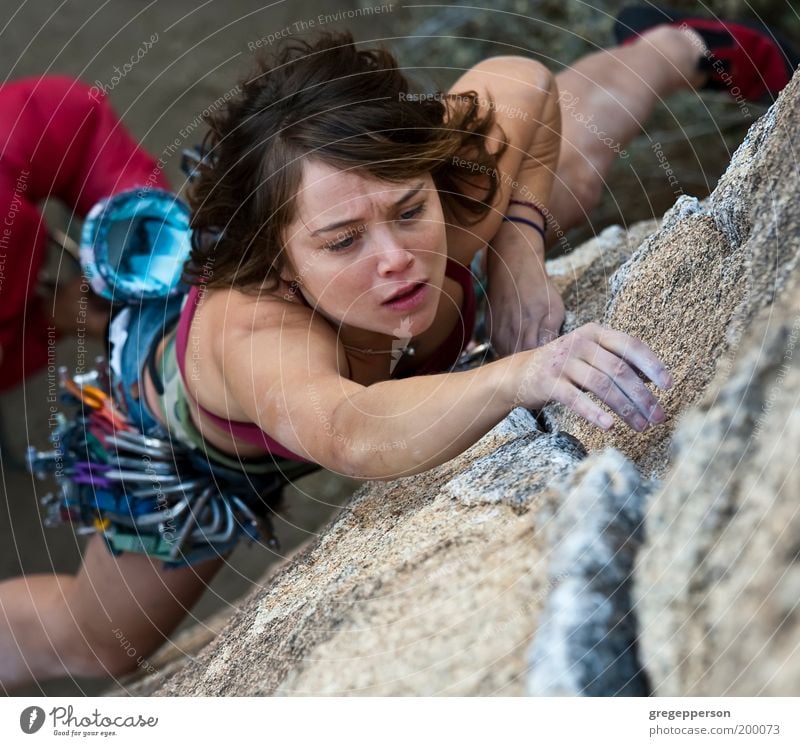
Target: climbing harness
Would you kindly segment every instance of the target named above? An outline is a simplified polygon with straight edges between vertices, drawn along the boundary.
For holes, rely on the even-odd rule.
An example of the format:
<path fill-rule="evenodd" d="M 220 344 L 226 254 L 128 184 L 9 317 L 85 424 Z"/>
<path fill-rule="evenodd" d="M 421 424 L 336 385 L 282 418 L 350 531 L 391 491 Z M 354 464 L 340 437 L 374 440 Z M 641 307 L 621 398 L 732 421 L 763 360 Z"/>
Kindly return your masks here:
<path fill-rule="evenodd" d="M 277 506 L 287 479 L 296 478 L 317 465 L 294 462 L 259 463 L 260 470 L 242 471 L 213 462 L 203 452 L 168 438 L 146 435 L 132 423 L 122 401 L 113 397 L 114 374 L 101 357 L 92 372 L 70 378 L 65 367 L 59 368 L 59 397 L 63 406 L 77 409 L 71 418 L 63 411 L 55 412 L 50 451 L 27 450 L 28 469 L 40 479 L 53 475 L 60 489 L 41 498 L 47 509 L 46 526 L 71 523 L 78 534 L 101 532 L 114 555 L 126 551 L 144 553 L 164 561 L 165 567 L 178 567 L 227 553 L 244 537 L 251 542 L 260 540 L 273 549 L 279 548 L 269 515 Z"/>
<path fill-rule="evenodd" d="M 84 224 L 79 250 L 82 267 L 95 292 L 112 301 L 115 310 L 109 328 L 110 359 L 98 358 L 92 371 L 70 377 L 65 366 L 58 370 L 60 410 L 52 413 L 51 450 L 27 449 L 27 467 L 38 478 L 54 477 L 59 489 L 41 499 L 47 510 L 46 526 L 71 523 L 78 534 L 101 533 L 112 553 L 141 552 L 163 561 L 165 567 L 178 567 L 227 553 L 243 538 L 279 548 L 269 515 L 280 505 L 282 489 L 288 482 L 320 467 L 315 464 L 270 457 L 255 461 L 224 458 L 197 436 L 191 444 L 178 440 L 152 417 L 144 404 L 140 381 L 142 367 L 170 323 L 179 315 L 187 287 L 182 281 L 182 268 L 190 252 L 189 211 L 176 195 L 159 189 L 131 189 L 100 201 L 91 209 Z M 187 150 L 183 160 L 195 173 L 203 155 Z"/>

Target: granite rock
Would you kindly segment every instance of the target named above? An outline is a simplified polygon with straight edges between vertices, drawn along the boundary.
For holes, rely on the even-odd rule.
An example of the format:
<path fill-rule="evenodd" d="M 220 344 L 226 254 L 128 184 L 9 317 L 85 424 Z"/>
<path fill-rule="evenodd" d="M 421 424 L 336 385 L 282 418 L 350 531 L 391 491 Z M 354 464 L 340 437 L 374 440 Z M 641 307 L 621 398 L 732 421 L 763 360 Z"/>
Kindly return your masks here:
<path fill-rule="evenodd" d="M 668 696 L 797 696 L 800 692 L 800 655 L 798 651 L 800 580 L 800 513 L 797 508 L 800 478 L 795 447 L 800 440 L 800 283 L 795 281 L 778 302 L 765 309 L 742 340 L 741 351 L 729 369 L 722 370 L 697 406 L 682 416 L 673 439 L 672 467 L 647 511 L 647 542 L 638 559 L 634 585 L 641 632 L 641 658 L 650 675 L 654 694 Z"/>
<path fill-rule="evenodd" d="M 201 654 L 167 679 L 155 693 L 169 695 L 363 694 L 523 694 L 527 645 L 535 629 L 538 609 L 547 596 L 547 561 L 539 515 L 550 515 L 549 503 L 558 500 L 560 480 L 583 458 L 583 451 L 570 437 L 540 433 L 532 414 L 519 408 L 461 456 L 425 474 L 389 482 L 368 483 L 354 497 L 349 507 L 321 535 L 320 539 L 277 573 L 265 591 L 254 597 Z M 510 474 L 521 467 L 537 478 L 530 500 L 482 500 L 482 485 L 489 465 Z"/>
<path fill-rule="evenodd" d="M 800 223 L 796 207 L 800 198 L 800 181 L 797 177 L 797 140 L 795 124 L 800 116 L 799 81 L 797 74 L 775 104 L 752 126 L 713 193 L 703 202 L 683 195 L 664 216 L 660 225 L 614 273 L 607 283 L 598 282 L 597 273 L 582 271 L 567 290 L 567 297 L 604 297 L 605 309 L 592 319 L 580 314 L 578 324 L 591 319 L 645 341 L 667 365 L 676 383 L 670 391 L 657 393 L 668 415 L 667 422 L 640 435 L 620 424 L 604 433 L 559 405 L 546 408 L 545 419 L 549 429 L 569 431 L 591 451 L 612 445 L 634 461 L 648 477 L 663 477 L 668 463 L 668 451 L 677 415 L 699 400 L 723 360 L 736 353 L 742 335 L 759 311 L 770 305 L 796 269 L 798 260 L 797 239 Z"/>
<path fill-rule="evenodd" d="M 649 486 L 634 465 L 617 451 L 610 449 L 591 455 L 577 467 L 562 486 L 562 500 L 550 525 L 546 542 L 550 558 L 548 576 L 549 593 L 529 656 L 528 694 L 542 696 L 603 695 L 642 696 L 648 694 L 648 683 L 638 661 L 636 617 L 630 600 L 634 560 L 643 538 L 643 518 Z"/>

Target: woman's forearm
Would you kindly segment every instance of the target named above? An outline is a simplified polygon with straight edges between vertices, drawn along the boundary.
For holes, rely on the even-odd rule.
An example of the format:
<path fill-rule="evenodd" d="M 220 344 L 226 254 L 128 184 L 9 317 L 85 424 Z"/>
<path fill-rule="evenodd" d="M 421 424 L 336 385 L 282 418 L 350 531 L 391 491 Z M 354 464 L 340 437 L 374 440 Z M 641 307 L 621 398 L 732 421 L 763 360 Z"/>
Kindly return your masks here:
<path fill-rule="evenodd" d="M 498 209 L 507 208 L 509 198 L 521 199 L 545 206 L 549 199 L 560 152 L 561 136 L 561 119 L 557 85 L 553 76 L 545 76 L 523 107 L 517 107 L 523 113 L 514 117 L 498 117 L 498 121 L 508 131 L 511 148 L 520 151 L 517 158 L 500 159 L 498 164 L 505 201 Z M 495 104 L 499 112 L 510 107 L 511 100 L 504 100 L 500 93 Z M 511 121 L 516 118 L 523 120 L 511 126 Z"/>
<path fill-rule="evenodd" d="M 557 88 L 554 79 L 551 79 L 550 90 L 537 113 L 537 125 L 527 151 L 513 177 L 506 175 L 509 185 L 509 200 L 520 200 L 538 205 L 546 216 L 553 184 L 555 171 L 559 157 L 561 124 Z M 531 220 L 546 229 L 546 219 L 528 207 L 512 204 L 508 204 L 504 214 L 522 217 Z M 528 242 L 533 253 L 540 261 L 544 258 L 545 246 L 544 241 L 531 230 L 522 227 L 521 231 L 529 238 Z M 502 238 L 502 231 L 508 232 L 509 224 L 503 221 L 492 241 L 492 246 L 501 256 L 506 244 L 518 245 L 516 241 L 505 242 Z M 517 230 L 520 231 L 521 226 L 517 224 Z"/>
<path fill-rule="evenodd" d="M 450 460 L 471 446 L 511 411 L 516 405 L 520 361 L 513 356 L 468 371 L 411 377 L 406 379 L 385 381 L 371 385 L 340 403 L 333 415 L 336 432 L 347 433 L 350 441 L 345 444 L 352 476 L 357 478 L 387 480 L 420 473 Z"/>
<path fill-rule="evenodd" d="M 348 464 L 350 476 L 369 479 L 389 479 L 416 474 L 436 466 L 464 452 L 517 405 L 537 410 L 549 401 L 559 402 L 605 431 L 613 425 L 615 419 L 602 407 L 607 406 L 632 428 L 642 433 L 649 425 L 663 423 L 667 415 L 644 381 L 651 381 L 665 390 L 674 384 L 664 364 L 645 343 L 626 334 L 590 322 L 538 349 L 518 353 L 470 371 L 382 382 L 358 391 L 335 406 L 333 419 L 338 432 L 348 432 L 348 452 L 340 451 L 340 462 Z"/>
<path fill-rule="evenodd" d="M 450 89 L 451 93 L 472 89 L 478 92 L 482 108 L 494 110 L 495 126 L 488 136 L 490 150 L 497 151 L 502 140 L 507 140 L 509 146 L 497 159 L 494 176 L 497 181 L 498 190 L 489 212 L 478 223 L 462 226 L 456 221 L 448 226 L 448 245 L 462 250 L 466 257 L 462 262 L 467 266 L 474 253 L 490 243 L 502 225 L 502 218 L 509 210 L 509 199 L 514 197 L 545 204 L 549 199 L 560 147 L 560 108 L 555 78 L 543 65 L 531 59 L 520 57 L 495 57 L 481 62 L 467 73 Z M 472 169 L 469 182 L 460 187 L 464 194 L 477 200 L 483 200 L 490 185 L 490 176 L 484 167 L 470 161 L 468 152 L 454 157 L 461 165 Z"/>
<path fill-rule="evenodd" d="M 504 212 L 510 219 L 501 223 L 490 241 L 487 259 L 488 295 L 492 309 L 490 338 L 497 351 L 502 355 L 539 346 L 559 334 L 564 318 L 563 301 L 547 276 L 545 265 L 545 231 L 548 221 L 548 204 L 559 154 L 560 132 L 560 110 L 555 83 L 551 81 L 550 92 L 539 113 L 540 125 L 535 132 L 528 152 L 510 185 L 510 199 L 530 203 L 541 210 L 532 209 L 530 204 L 509 203 Z"/>
<path fill-rule="evenodd" d="M 511 193 L 511 198 L 533 201 L 545 208 L 549 200 L 560 153 L 561 139 L 561 119 L 557 85 L 554 78 L 551 78 L 548 93 L 537 115 L 538 125 L 535 130 L 528 149 L 520 164 Z"/>

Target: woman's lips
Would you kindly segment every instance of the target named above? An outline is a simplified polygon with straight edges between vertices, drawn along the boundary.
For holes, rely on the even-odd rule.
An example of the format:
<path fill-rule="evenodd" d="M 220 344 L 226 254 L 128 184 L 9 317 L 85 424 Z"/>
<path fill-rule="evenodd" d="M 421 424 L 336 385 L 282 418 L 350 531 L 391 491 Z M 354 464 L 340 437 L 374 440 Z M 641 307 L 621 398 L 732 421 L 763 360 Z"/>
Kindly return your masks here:
<path fill-rule="evenodd" d="M 425 299 L 428 291 L 428 286 L 424 283 L 418 283 L 413 290 L 397 298 L 385 302 L 381 304 L 396 310 L 408 310 L 417 306 Z"/>

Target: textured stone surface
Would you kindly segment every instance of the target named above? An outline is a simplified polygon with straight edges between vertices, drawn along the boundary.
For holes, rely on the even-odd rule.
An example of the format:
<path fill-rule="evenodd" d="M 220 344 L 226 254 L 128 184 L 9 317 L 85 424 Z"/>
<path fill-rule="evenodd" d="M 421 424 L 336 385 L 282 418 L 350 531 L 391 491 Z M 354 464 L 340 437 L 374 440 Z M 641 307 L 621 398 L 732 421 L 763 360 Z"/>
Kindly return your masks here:
<path fill-rule="evenodd" d="M 551 696 L 589 695 L 645 696 L 648 692 L 647 681 L 638 664 L 636 622 L 630 598 L 631 577 L 636 553 L 642 541 L 644 508 L 649 485 L 645 484 L 635 466 L 617 451 L 610 449 L 591 456 L 578 466 L 563 487 L 563 499 L 548 532 L 547 545 L 551 557 L 548 573 L 549 594 L 530 653 L 528 694 Z"/>
<path fill-rule="evenodd" d="M 800 490 L 800 470 L 797 452 L 800 433 L 800 288 L 796 281 L 777 303 L 765 310 L 748 334 L 730 371 L 722 370 L 697 407 L 682 417 L 674 439 L 674 464 L 647 512 L 647 543 L 638 561 L 635 585 L 640 621 L 642 659 L 650 674 L 655 695 L 797 696 L 800 692 L 800 613 L 800 512 L 797 501 Z"/>
<path fill-rule="evenodd" d="M 527 646 L 535 629 L 538 609 L 547 594 L 545 543 L 538 540 L 540 510 L 559 495 L 557 484 L 584 455 L 570 437 L 538 433 L 534 417 L 519 408 L 462 456 L 420 476 L 365 486 L 316 543 L 276 575 L 268 590 L 253 598 L 198 658 L 168 679 L 157 693 L 189 695 L 238 694 L 523 694 Z M 482 486 L 488 463 L 508 474 L 534 476 L 530 499 L 482 500 Z M 529 490 L 523 482 L 516 488 L 520 496 Z"/>
<path fill-rule="evenodd" d="M 628 261 L 644 240 L 658 228 L 659 223 L 655 219 L 637 223 L 626 230 L 618 225 L 609 226 L 598 235 L 564 256 L 547 262 L 548 274 L 561 293 L 567 310 L 564 327 L 564 331 L 570 331 L 586 323 L 602 319 L 609 296 L 607 288 L 611 277 L 621 265 Z"/>
<path fill-rule="evenodd" d="M 658 394 L 668 415 L 667 422 L 640 435 L 618 423 L 606 434 L 559 406 L 548 407 L 545 417 L 549 427 L 572 433 L 590 450 L 612 445 L 636 462 L 647 476 L 663 476 L 676 415 L 694 403 L 707 387 L 721 359 L 732 353 L 754 316 L 772 301 L 796 267 L 799 258 L 796 240 L 800 227 L 797 206 L 800 195 L 800 181 L 797 177 L 797 138 L 795 124 L 800 116 L 800 79 L 796 75 L 775 105 L 750 130 L 712 195 L 702 203 L 684 195 L 664 217 L 659 230 L 645 240 L 629 260 L 619 267 L 606 286 L 599 288 L 582 280 L 598 281 L 594 273 L 583 271 L 570 292 L 605 296 L 605 310 L 594 319 L 645 341 L 665 362 L 677 384 L 669 391 Z"/>

